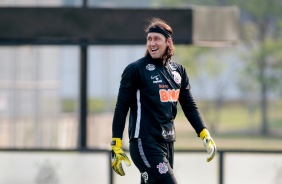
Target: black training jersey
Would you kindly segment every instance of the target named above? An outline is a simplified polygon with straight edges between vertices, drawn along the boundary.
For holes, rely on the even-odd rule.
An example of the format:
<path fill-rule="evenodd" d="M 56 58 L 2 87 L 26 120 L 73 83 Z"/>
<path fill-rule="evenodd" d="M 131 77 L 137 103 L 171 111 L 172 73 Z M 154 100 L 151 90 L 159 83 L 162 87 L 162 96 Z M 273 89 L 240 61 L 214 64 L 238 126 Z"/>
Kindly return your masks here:
<path fill-rule="evenodd" d="M 190 92 L 190 86 L 188 77 L 185 68 L 181 65 L 171 61 L 164 64 L 161 59 L 153 59 L 148 55 L 128 65 L 125 69 L 122 75 L 117 101 L 114 114 L 112 130 L 113 137 L 117 137 L 122 138 L 127 114 L 130 107 L 129 128 L 129 138 L 143 138 L 160 141 L 175 141 L 175 133 L 174 122 L 177 112 L 177 103 L 179 100 L 185 115 L 197 133 L 198 135 L 205 126 L 194 100 Z"/>

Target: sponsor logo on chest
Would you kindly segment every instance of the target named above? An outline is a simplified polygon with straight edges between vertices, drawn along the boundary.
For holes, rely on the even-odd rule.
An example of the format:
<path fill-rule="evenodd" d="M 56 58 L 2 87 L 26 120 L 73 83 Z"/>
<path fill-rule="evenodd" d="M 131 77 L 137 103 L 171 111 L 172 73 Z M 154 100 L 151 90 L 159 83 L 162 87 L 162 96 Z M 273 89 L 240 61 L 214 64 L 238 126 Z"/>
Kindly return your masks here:
<path fill-rule="evenodd" d="M 161 89 L 159 90 L 160 100 L 162 102 L 177 102 L 179 98 L 179 96 L 180 90 L 178 89 L 174 90 L 176 89 Z"/>
<path fill-rule="evenodd" d="M 151 78 L 153 81 L 153 83 L 161 83 L 163 81 L 161 80 L 159 75 L 155 75 L 157 76 L 151 76 Z"/>

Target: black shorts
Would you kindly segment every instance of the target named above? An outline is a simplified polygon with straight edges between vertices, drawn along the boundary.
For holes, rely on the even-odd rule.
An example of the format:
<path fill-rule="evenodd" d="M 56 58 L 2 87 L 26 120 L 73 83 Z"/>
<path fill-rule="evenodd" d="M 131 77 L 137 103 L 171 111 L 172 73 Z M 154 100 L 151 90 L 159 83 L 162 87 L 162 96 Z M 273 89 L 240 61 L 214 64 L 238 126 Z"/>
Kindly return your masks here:
<path fill-rule="evenodd" d="M 173 172 L 173 161 L 174 153 L 173 142 L 156 142 L 151 140 L 143 139 L 137 138 L 139 139 L 132 139 L 130 142 L 130 154 L 133 161 L 136 166 L 139 170 L 141 174 L 141 184 L 144 183 L 149 184 L 164 183 L 160 181 L 172 181 L 170 182 L 166 182 L 172 184 L 177 183 L 174 177 Z"/>

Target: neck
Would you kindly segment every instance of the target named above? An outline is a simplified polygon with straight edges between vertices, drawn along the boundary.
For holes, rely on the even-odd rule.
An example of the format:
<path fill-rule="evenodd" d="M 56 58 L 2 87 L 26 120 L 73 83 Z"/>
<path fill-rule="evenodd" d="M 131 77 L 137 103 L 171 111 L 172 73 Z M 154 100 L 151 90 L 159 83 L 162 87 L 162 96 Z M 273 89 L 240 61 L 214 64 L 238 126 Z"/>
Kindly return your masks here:
<path fill-rule="evenodd" d="M 148 54 L 147 53 L 147 57 L 148 57 L 155 62 L 165 65 L 167 62 L 168 61 L 164 58 L 165 59 L 159 58 L 155 59 L 150 56 L 152 55 Z"/>
<path fill-rule="evenodd" d="M 167 62 L 167 60 L 165 59 L 163 59 L 163 64 L 164 66 Z"/>

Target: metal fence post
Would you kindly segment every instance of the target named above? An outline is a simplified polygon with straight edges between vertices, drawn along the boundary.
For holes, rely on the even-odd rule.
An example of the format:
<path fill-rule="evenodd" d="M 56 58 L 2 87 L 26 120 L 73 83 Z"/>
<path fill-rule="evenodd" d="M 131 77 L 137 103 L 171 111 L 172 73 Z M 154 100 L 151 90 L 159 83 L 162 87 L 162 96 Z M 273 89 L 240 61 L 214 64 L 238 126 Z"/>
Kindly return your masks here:
<path fill-rule="evenodd" d="M 86 44 L 82 44 L 80 47 L 80 85 L 79 104 L 79 125 L 78 144 L 78 149 L 83 149 L 87 148 L 87 110 L 88 112 L 87 105 L 87 46 Z"/>
<path fill-rule="evenodd" d="M 219 184 L 223 184 L 224 176 L 224 151 L 218 151 L 219 155 Z"/>
<path fill-rule="evenodd" d="M 114 175 L 113 170 L 111 166 L 111 151 L 109 151 L 109 184 L 114 184 Z"/>

